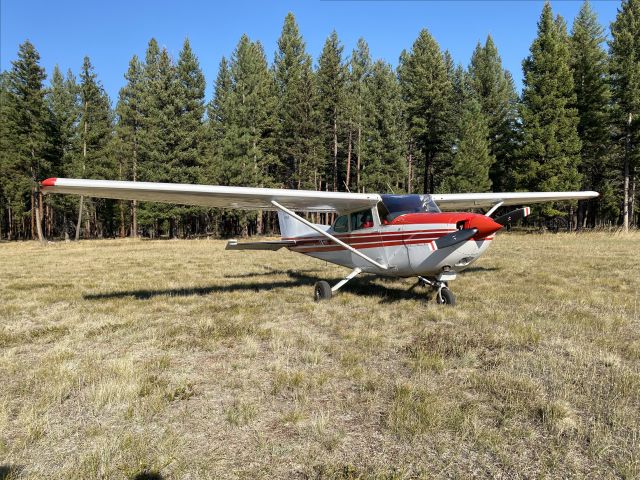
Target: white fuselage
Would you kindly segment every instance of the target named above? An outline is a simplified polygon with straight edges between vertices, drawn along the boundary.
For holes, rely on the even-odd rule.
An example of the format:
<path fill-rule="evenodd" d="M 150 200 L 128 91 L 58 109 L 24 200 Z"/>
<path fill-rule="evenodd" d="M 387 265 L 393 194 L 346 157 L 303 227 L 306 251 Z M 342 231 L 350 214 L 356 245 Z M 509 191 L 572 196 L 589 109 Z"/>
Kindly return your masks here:
<path fill-rule="evenodd" d="M 456 223 L 414 223 L 397 225 L 383 225 L 344 234 L 336 233 L 330 230 L 328 232 L 379 263 L 389 266 L 387 270 L 380 269 L 348 250 L 319 235 L 311 234 L 296 238 L 296 245 L 289 248 L 290 250 L 350 268 L 358 267 L 365 272 L 389 276 L 409 277 L 414 276 L 436 276 L 444 270 L 459 272 L 465 269 L 482 255 L 495 236 L 491 235 L 480 240 L 470 240 L 447 248 L 431 251 L 428 244 L 433 241 L 456 230 Z"/>

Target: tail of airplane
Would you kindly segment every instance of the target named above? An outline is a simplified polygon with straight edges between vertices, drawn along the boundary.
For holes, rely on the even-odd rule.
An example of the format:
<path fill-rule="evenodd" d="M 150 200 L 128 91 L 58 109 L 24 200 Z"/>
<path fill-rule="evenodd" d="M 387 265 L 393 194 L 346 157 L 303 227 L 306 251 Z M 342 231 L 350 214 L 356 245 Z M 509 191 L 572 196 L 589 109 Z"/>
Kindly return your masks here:
<path fill-rule="evenodd" d="M 226 247 L 227 250 L 278 250 L 285 247 L 295 246 L 296 242 L 295 239 L 309 235 L 317 235 L 316 231 L 297 220 L 290 215 L 282 211 L 278 211 L 278 217 L 281 236 L 281 241 L 238 242 L 234 239 L 229 241 Z M 331 227 L 327 225 L 313 224 L 325 231 Z"/>
<path fill-rule="evenodd" d="M 288 214 L 278 210 L 278 217 L 280 230 L 282 239 L 292 239 L 303 236 L 312 235 L 317 235 L 317 232 L 305 225 Z M 331 227 L 327 225 L 313 224 L 325 231 L 326 231 Z"/>

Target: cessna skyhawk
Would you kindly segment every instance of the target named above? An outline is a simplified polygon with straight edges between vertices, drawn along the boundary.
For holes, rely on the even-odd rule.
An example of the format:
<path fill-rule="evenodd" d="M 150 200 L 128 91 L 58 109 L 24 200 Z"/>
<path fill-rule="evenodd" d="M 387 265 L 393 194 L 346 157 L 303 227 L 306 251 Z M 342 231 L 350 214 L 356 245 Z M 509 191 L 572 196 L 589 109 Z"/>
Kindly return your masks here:
<path fill-rule="evenodd" d="M 528 215 L 529 207 L 519 208 L 497 218 L 491 218 L 499 207 L 534 203 L 595 198 L 599 193 L 589 191 L 579 192 L 471 193 L 421 195 L 415 194 L 398 195 L 391 194 L 332 192 L 239 187 L 119 181 L 52 178 L 40 182 L 43 193 L 59 193 L 116 199 L 146 201 L 252 210 L 274 210 L 278 212 L 281 241 L 242 242 L 229 240 L 227 250 L 276 250 L 284 248 L 349 268 L 352 272 L 332 287 L 324 280 L 314 285 L 314 300 L 327 300 L 349 281 L 361 273 L 398 277 L 417 277 L 420 283 L 435 289 L 437 303 L 455 305 L 455 298 L 447 284 L 480 257 L 502 227 Z M 315 224 L 300 216 L 299 212 L 330 212 L 338 215 L 332 225 Z M 488 209 L 484 214 L 450 211 L 464 209 Z"/>

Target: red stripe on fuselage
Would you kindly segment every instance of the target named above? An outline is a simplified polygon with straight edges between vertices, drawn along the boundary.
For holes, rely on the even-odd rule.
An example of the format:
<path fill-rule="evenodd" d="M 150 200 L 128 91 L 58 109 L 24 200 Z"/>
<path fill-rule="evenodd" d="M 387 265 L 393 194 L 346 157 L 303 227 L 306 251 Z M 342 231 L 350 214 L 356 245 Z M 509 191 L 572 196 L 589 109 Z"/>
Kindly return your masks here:
<path fill-rule="evenodd" d="M 437 233 L 446 231 L 449 232 L 455 230 L 455 223 L 450 228 L 411 230 L 406 231 L 400 230 L 394 230 L 388 229 L 385 231 L 384 229 L 379 231 L 372 231 L 364 233 L 332 233 L 332 235 L 341 240 L 345 241 L 345 239 L 367 237 L 385 235 L 393 235 L 415 233 Z M 312 235 L 314 236 L 302 237 L 282 237 L 281 240 L 293 240 L 298 241 L 318 239 L 323 239 L 327 237 L 320 235 Z"/>
<path fill-rule="evenodd" d="M 408 245 L 422 244 L 426 245 L 430 241 L 423 239 L 418 240 L 404 241 L 394 241 L 371 243 L 365 244 L 351 245 L 357 250 L 364 250 L 374 248 Z M 333 244 L 320 247 L 299 247 L 297 246 L 289 247 L 290 250 L 299 253 L 307 253 L 330 252 L 346 250 L 343 246 Z M 470 241 L 480 242 L 487 241 L 492 241 L 492 238 L 486 238 L 481 240 L 467 240 Z M 439 237 L 435 237 L 434 240 Z"/>
<path fill-rule="evenodd" d="M 343 237 L 339 239 L 350 245 L 354 245 L 366 243 L 377 243 L 381 241 L 407 240 L 412 239 L 420 239 L 431 240 L 455 231 L 455 229 L 441 229 L 437 230 L 426 230 L 408 231 L 404 232 L 400 231 L 374 233 L 354 238 Z M 322 236 L 308 237 L 295 239 L 297 247 L 322 246 L 328 241 L 330 245 L 334 243 Z"/>

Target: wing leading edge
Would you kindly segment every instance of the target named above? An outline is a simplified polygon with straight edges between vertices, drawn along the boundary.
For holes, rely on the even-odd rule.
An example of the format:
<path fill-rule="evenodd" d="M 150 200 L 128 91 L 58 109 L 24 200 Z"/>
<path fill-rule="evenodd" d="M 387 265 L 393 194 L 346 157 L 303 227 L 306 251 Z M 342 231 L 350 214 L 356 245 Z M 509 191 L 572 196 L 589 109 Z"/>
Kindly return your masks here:
<path fill-rule="evenodd" d="M 502 206 L 509 206 L 556 201 L 577 200 L 584 200 L 597 197 L 599 194 L 593 191 L 575 191 L 573 192 L 520 192 L 498 193 L 471 193 L 449 194 L 434 194 L 430 197 L 439 205 L 440 209 L 449 211 L 466 209 L 491 207 L 502 201 Z"/>
<path fill-rule="evenodd" d="M 41 182 L 42 193 L 57 193 L 81 195 L 93 197 L 170 203 L 222 208 L 277 210 L 271 202 L 275 201 L 291 210 L 311 212 L 334 212 L 345 213 L 375 206 L 380 200 L 380 196 L 376 194 L 351 193 L 242 187 L 161 183 L 57 178 L 56 178 L 51 178 Z"/>

